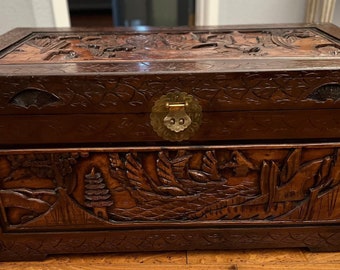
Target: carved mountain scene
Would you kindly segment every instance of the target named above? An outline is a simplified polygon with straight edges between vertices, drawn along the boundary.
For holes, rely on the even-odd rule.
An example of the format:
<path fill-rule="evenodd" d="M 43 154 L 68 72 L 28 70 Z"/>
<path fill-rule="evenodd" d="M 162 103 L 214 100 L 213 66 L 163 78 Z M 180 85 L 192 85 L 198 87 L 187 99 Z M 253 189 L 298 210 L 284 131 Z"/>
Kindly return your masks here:
<path fill-rule="evenodd" d="M 298 149 L 280 149 L 268 151 L 263 150 L 259 151 L 249 150 L 240 151 L 236 150 L 186 151 L 187 150 L 132 153 L 115 153 L 109 154 L 109 170 L 102 174 L 107 182 L 107 186 L 111 191 L 112 205 L 106 208 L 108 219 L 116 222 L 139 221 L 182 221 L 205 220 L 296 220 L 300 221 L 338 218 L 340 216 L 336 209 L 340 178 L 337 173 L 340 165 L 338 149 L 324 149 L 316 151 Z M 321 210 L 324 206 L 329 210 L 327 214 Z M 81 202 L 80 195 L 76 195 L 75 200 Z M 97 156 L 98 160 L 103 159 Z"/>
<path fill-rule="evenodd" d="M 60 202 L 60 190 L 70 184 L 69 178 L 72 173 L 72 168 L 80 154 L 74 153 L 39 153 L 37 154 L 22 154 L 4 155 L 0 156 L 0 206 L 6 223 L 15 226 L 19 226 L 40 218 L 48 214 L 54 206 Z"/>
<path fill-rule="evenodd" d="M 336 148 L 305 148 L 243 149 L 171 150 L 128 152 L 91 152 L 79 154 L 63 153 L 1 156 L 0 190 L 1 210 L 8 225 L 23 228 L 42 227 L 51 225 L 60 226 L 68 226 L 85 225 L 98 227 L 135 222 L 186 222 L 203 221 L 244 222 L 257 220 L 271 222 L 280 221 L 322 221 L 334 221 L 340 218 L 340 203 L 338 199 L 340 176 L 340 151 Z"/>
<path fill-rule="evenodd" d="M 46 154 L 41 154 L 39 155 L 11 155 L 6 157 L 2 156 L 0 158 L 0 200 L 3 211 L 5 211 L 7 215 L 7 221 L 14 225 L 23 223 L 43 214 L 49 210 L 52 205 L 57 201 L 57 194 L 56 190 L 57 186 L 56 180 L 56 176 L 52 167 L 52 155 Z"/>

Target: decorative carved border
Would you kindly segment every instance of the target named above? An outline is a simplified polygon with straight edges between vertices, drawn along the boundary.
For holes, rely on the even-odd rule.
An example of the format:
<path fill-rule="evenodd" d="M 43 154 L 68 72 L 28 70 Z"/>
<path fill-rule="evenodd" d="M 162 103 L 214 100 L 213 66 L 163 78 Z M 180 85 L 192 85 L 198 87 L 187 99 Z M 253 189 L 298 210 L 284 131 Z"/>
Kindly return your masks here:
<path fill-rule="evenodd" d="M 199 74 L 177 74 L 141 75 L 111 76 L 59 77 L 12 77 L 0 78 L 0 113 L 9 114 L 39 114 L 48 113 L 59 114 L 84 112 L 89 113 L 150 113 L 155 101 L 167 93 L 177 91 L 185 91 L 197 99 L 205 112 L 209 111 L 252 110 L 307 109 L 338 107 L 337 96 L 324 94 L 321 100 L 314 98 L 319 88 L 326 85 L 339 86 L 340 71 L 315 71 L 277 72 L 262 72 Z M 19 96 L 20 102 L 24 102 L 24 107 L 18 107 L 12 100 Z M 29 104 L 33 97 L 40 99 L 38 104 Z M 26 89 L 31 89 L 31 93 Z M 48 92 L 50 97 L 46 96 Z"/>
<path fill-rule="evenodd" d="M 186 229 L 188 230 L 174 229 L 169 230 L 163 229 L 152 230 L 112 231 L 85 231 L 62 233 L 46 233 L 0 234 L 0 261 L 31 260 L 43 260 L 49 254 L 95 253 L 112 252 L 153 251 L 176 250 L 219 249 L 237 249 L 270 248 L 306 247 L 314 251 L 340 251 L 340 228 L 323 226 L 321 227 L 299 227 L 225 228 Z"/>

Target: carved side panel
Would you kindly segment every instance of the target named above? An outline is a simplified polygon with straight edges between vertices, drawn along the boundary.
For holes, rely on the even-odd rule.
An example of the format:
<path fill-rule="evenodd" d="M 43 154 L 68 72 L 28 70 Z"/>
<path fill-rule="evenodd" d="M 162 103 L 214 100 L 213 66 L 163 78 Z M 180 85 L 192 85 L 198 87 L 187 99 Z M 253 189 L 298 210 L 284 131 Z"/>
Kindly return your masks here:
<path fill-rule="evenodd" d="M 179 223 L 184 224 L 206 222 L 236 223 L 241 224 L 257 221 L 273 224 L 280 222 L 334 222 L 340 219 L 339 185 L 340 181 L 340 152 L 338 148 L 246 148 L 226 147 L 206 150 L 173 149 L 149 151 L 145 149 L 138 151 L 94 151 L 83 153 L 16 154 L 2 155 L 0 160 L 1 172 L 0 193 L 2 217 L 6 230 L 33 228 L 51 229 L 55 226 L 66 228 L 77 228 L 81 226 L 100 228 L 115 226 L 127 226 L 131 224 L 158 223 L 162 224 Z"/>

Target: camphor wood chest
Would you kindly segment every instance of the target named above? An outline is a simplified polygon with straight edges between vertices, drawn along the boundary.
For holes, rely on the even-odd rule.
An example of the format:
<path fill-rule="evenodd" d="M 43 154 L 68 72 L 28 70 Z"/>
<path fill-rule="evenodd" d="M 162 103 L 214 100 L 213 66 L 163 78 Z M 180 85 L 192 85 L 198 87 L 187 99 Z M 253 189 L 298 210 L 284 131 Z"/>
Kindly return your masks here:
<path fill-rule="evenodd" d="M 251 26 L 223 28 L 169 29 L 79 29 L 16 29 L 2 36 L 0 42 L 0 260 L 24 260 L 43 259 L 47 254 L 167 250 L 305 247 L 314 250 L 340 250 L 340 30 L 332 25 L 296 25 L 292 26 Z"/>

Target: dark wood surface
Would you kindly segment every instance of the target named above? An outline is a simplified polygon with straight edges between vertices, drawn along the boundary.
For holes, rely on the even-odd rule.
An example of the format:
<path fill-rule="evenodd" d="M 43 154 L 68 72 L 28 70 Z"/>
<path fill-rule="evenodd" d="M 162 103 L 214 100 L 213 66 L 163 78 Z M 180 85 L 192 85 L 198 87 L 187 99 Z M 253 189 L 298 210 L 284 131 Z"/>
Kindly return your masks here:
<path fill-rule="evenodd" d="M 155 133 L 150 123 L 150 115 L 153 105 L 162 95 L 172 91 L 184 91 L 194 96 L 201 105 L 203 110 L 201 127 L 191 138 L 192 143 L 204 143 L 204 141 L 231 141 L 265 139 L 277 140 L 290 139 L 330 139 L 335 140 L 339 137 L 340 123 L 336 114 L 339 109 L 340 71 L 336 70 L 303 71 L 283 72 L 214 73 L 169 75 L 120 75 L 110 76 L 106 75 L 72 76 L 35 76 L 9 77 L 5 76 L 1 77 L 0 116 L 0 134 L 1 144 L 7 147 L 11 145 L 50 144 L 56 143 L 67 144 L 85 143 L 154 142 L 168 143 Z"/>
<path fill-rule="evenodd" d="M 148 29 L 146 33 L 133 29 L 28 29 L 14 30 L 0 39 L 0 260 L 28 260 L 43 259 L 49 254 L 136 251 L 305 247 L 313 250 L 340 251 L 340 205 L 339 196 L 340 170 L 339 143 L 340 53 L 339 30 L 334 26 L 297 25 L 293 26 L 255 26 L 219 28 Z M 194 120 L 188 104 L 178 98 L 183 91 L 202 108 L 202 117 L 198 122 L 199 128 L 184 141 L 174 142 L 158 134 L 151 122 L 151 114 L 157 101 L 172 93 L 177 99 L 164 104 L 165 111 L 159 113 L 161 126 L 168 115 L 184 115 Z"/>
<path fill-rule="evenodd" d="M 338 42 L 339 34 L 335 25 L 269 25 L 263 26 L 244 26 L 181 28 L 179 38 L 175 38 L 177 29 L 157 28 L 149 28 L 139 33 L 137 28 L 114 28 L 34 29 L 17 29 L 2 36 L 0 46 L 3 50 L 0 62 L 0 74 L 15 75 L 49 75 L 66 73 L 70 74 L 107 73 L 137 73 L 216 72 L 225 72 L 271 70 L 299 70 L 338 69 L 339 63 L 339 57 L 333 53 L 338 51 Z M 51 61 L 54 65 L 55 69 L 49 69 Z M 61 40 L 53 40 L 58 34 Z M 112 35 L 124 38 L 116 40 Z M 32 63 L 41 63 L 36 66 Z M 7 63 L 11 65 L 1 65 Z M 26 58 L 28 53 L 30 57 Z"/>

